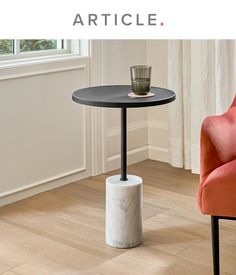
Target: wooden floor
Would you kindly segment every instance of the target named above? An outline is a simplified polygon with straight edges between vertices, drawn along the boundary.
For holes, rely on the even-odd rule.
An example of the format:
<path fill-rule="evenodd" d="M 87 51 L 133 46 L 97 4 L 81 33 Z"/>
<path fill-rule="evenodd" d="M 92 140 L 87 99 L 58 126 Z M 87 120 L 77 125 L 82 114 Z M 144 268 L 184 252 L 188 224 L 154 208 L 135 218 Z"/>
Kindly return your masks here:
<path fill-rule="evenodd" d="M 131 249 L 116 249 L 106 246 L 104 242 L 104 181 L 107 175 L 97 176 L 37 195 L 5 207 L 0 208 L 0 274 L 9 275 L 19 274 L 32 275 L 57 274 L 61 275 L 80 274 L 132 274 L 199 275 L 212 274 L 211 263 L 211 250 L 209 217 L 200 215 L 196 205 L 196 193 L 199 177 L 185 170 L 172 168 L 170 165 L 148 160 L 129 167 L 129 173 L 141 176 L 144 180 L 144 240 L 141 246 Z M 236 274 L 236 221 L 222 221 L 221 226 L 221 260 L 222 274 Z"/>

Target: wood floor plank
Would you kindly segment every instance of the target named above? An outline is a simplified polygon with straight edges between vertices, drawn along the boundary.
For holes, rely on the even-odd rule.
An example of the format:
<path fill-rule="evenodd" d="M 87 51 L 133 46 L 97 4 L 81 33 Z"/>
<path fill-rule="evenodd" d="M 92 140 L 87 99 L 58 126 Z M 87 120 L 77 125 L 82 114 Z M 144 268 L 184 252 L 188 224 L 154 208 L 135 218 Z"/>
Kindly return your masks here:
<path fill-rule="evenodd" d="M 6 271 L 2 273 L 0 273 L 2 275 L 16 275 L 20 273 L 17 273 L 12 270 L 7 270 L 9 271 Z"/>
<path fill-rule="evenodd" d="M 212 274 L 211 268 L 205 267 L 200 266 L 202 265 L 195 264 L 168 254 L 159 250 L 149 246 L 144 245 L 134 249 L 130 250 L 123 254 L 115 258 L 111 261 L 106 262 L 99 266 L 89 269 L 91 270 L 81 273 L 85 275 L 100 274 L 106 274 L 104 275 L 112 274 L 116 275 L 117 274 L 134 275 L 141 274 L 176 275 L 176 274 L 187 275 L 193 274 L 194 275 L 208 275 Z"/>
<path fill-rule="evenodd" d="M 144 222 L 144 241 L 145 245 L 150 247 L 155 248 L 168 253 L 174 255 L 198 242 L 202 239 L 201 235 L 195 228 L 198 224 L 196 221 L 180 216 L 175 213 L 171 213 L 170 210 L 155 216 Z"/>
<path fill-rule="evenodd" d="M 184 259 L 188 258 L 190 262 L 195 263 L 193 264 L 198 264 L 200 263 L 202 267 L 207 267 L 211 264 L 212 260 L 211 255 L 211 241 L 208 239 L 204 239 L 199 242 L 189 247 L 188 249 L 184 250 L 178 254 L 178 257 L 180 257 Z M 235 246 L 227 245 L 221 242 L 220 246 L 221 264 L 221 270 L 227 274 L 236 274 L 236 248 Z"/>
<path fill-rule="evenodd" d="M 104 235 L 104 228 L 101 230 L 95 226 L 93 228 L 87 221 L 87 225 L 84 220 L 81 223 L 79 219 L 75 219 L 71 216 L 66 218 L 59 217 L 51 214 L 33 209 L 20 208 L 20 205 L 15 208 L 13 207 L 2 215 L 1 220 L 7 223 L 20 228 L 25 231 L 30 232 L 65 245 L 78 249 L 87 253 L 89 253 L 95 257 L 100 258 L 106 260 L 113 256 L 121 253 L 121 250 L 112 250 L 105 245 Z M 21 215 L 24 210 L 27 215 Z M 93 246 L 94 242 L 97 245 Z"/>
<path fill-rule="evenodd" d="M 196 199 L 199 177 L 185 170 L 173 168 L 169 164 L 148 160 L 129 166 L 129 173 L 141 176 L 144 181 L 144 214 L 143 221 L 144 240 L 141 246 L 131 249 L 115 249 L 106 245 L 104 228 L 105 220 L 105 180 L 107 176 L 120 172 L 116 171 L 79 181 L 0 208 L 0 274 L 11 275 L 87 275 L 91 274 L 124 275 L 140 274 L 171 275 L 212 275 L 210 228 L 210 221 L 209 217 L 201 215 L 197 207 Z M 220 221 L 222 275 L 231 275 L 236 274 L 236 222 L 230 221 Z"/>

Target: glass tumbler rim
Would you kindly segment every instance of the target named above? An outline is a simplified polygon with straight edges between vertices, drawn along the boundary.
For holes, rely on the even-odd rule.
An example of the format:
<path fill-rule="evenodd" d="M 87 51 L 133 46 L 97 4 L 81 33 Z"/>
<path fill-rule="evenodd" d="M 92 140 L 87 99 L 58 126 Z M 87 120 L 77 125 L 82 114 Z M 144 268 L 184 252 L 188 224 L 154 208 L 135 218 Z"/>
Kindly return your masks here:
<path fill-rule="evenodd" d="M 129 68 L 148 68 L 146 69 L 151 68 L 153 67 L 149 65 L 148 65 L 134 65 Z"/>

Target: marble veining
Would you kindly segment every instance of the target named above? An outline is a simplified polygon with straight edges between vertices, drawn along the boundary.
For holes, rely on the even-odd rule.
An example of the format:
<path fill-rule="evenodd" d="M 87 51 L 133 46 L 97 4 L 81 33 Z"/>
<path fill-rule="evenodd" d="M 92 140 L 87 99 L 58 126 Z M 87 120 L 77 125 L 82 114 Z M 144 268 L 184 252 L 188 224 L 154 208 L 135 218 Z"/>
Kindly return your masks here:
<path fill-rule="evenodd" d="M 132 175 L 128 175 L 128 181 L 120 181 L 120 175 L 116 175 L 111 177 L 107 178 L 106 183 L 106 240 L 107 244 L 113 247 L 122 248 L 128 248 L 136 246 L 142 243 L 142 180 L 140 177 Z"/>

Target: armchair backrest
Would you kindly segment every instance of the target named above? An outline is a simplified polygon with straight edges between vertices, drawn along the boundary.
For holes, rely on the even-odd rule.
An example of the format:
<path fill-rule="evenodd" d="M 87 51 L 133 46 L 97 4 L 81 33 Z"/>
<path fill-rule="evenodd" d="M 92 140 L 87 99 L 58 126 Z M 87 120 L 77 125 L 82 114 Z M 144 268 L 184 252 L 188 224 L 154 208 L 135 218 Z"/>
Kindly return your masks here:
<path fill-rule="evenodd" d="M 210 116 L 206 118 L 203 122 L 201 130 L 201 170 L 200 174 L 202 179 L 206 176 L 212 171 L 223 164 L 232 160 L 236 158 L 236 95 L 234 100 L 227 112 L 222 115 L 218 116 Z"/>

